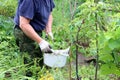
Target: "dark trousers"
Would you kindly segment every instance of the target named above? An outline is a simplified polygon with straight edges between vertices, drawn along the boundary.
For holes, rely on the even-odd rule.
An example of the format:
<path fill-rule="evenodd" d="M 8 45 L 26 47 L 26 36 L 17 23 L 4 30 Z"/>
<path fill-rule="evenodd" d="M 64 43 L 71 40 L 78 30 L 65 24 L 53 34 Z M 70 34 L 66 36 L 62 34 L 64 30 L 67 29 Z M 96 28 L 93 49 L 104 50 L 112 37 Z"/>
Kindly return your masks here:
<path fill-rule="evenodd" d="M 32 65 L 35 59 L 37 64 L 35 65 L 39 66 L 43 66 L 43 55 L 40 49 L 38 44 L 34 41 L 32 40 L 23 33 L 21 29 L 16 26 L 15 26 L 14 30 L 14 34 L 16 41 L 16 43 L 20 49 L 21 55 L 22 56 L 24 56 L 24 64 L 28 64 L 32 63 Z M 42 32 L 36 32 L 41 36 L 42 36 Z"/>

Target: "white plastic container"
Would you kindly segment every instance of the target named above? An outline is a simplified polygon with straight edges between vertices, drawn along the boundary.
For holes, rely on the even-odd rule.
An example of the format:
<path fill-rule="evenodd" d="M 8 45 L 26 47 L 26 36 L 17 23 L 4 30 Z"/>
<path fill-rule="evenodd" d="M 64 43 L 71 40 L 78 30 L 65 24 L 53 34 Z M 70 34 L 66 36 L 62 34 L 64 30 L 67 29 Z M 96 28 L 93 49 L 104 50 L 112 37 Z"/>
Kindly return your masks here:
<path fill-rule="evenodd" d="M 48 53 L 44 53 L 44 64 L 45 64 L 50 67 L 61 67 L 65 66 L 68 55 L 69 56 L 68 52 L 69 54 L 69 49 L 71 48 L 68 48 L 64 50 L 53 50 L 53 53 L 52 54 Z"/>

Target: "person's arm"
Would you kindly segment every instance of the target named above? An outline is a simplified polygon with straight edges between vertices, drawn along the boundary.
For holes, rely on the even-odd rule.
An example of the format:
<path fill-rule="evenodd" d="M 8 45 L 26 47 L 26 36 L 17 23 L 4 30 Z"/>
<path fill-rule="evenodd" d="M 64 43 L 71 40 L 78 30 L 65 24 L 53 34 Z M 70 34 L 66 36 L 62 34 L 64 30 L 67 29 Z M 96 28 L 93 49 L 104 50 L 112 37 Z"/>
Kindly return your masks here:
<path fill-rule="evenodd" d="M 52 53 L 52 51 L 51 51 L 49 43 L 40 37 L 35 31 L 29 23 L 30 23 L 30 19 L 28 19 L 24 17 L 20 16 L 20 27 L 25 34 L 26 35 L 30 38 L 38 43 L 42 51 L 43 52 L 47 52 Z"/>
<path fill-rule="evenodd" d="M 53 17 L 51 12 L 48 19 L 48 23 L 47 23 L 45 31 L 47 35 L 48 35 L 53 39 L 52 29 Z"/>
<path fill-rule="evenodd" d="M 25 34 L 30 38 L 35 41 L 39 44 L 42 40 L 42 39 L 35 31 L 29 23 L 30 23 L 30 19 L 28 19 L 24 17 L 20 16 L 20 27 Z"/>
<path fill-rule="evenodd" d="M 52 25 L 53 19 L 52 14 L 50 14 L 48 20 L 48 22 L 46 26 L 46 33 L 52 32 Z"/>

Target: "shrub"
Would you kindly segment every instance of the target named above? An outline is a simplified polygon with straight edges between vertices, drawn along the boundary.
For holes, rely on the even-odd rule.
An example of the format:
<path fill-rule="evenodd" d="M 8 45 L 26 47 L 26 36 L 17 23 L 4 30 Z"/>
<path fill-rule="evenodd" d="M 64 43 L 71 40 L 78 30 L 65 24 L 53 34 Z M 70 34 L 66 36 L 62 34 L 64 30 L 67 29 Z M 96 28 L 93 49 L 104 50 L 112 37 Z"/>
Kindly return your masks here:
<path fill-rule="evenodd" d="M 17 0 L 1 0 L 0 3 L 0 15 L 8 16 L 9 17 L 13 17 L 14 16 L 17 3 Z"/>

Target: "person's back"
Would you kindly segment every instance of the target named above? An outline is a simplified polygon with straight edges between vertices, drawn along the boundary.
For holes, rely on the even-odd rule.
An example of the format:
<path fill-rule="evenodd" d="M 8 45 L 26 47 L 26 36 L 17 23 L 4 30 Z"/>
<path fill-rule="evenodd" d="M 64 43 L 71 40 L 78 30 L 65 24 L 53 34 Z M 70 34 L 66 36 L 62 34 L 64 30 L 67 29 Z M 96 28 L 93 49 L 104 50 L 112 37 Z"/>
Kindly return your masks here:
<path fill-rule="evenodd" d="M 49 16 L 52 10 L 55 6 L 53 2 L 53 0 L 19 0 L 19 5 L 17 10 L 16 15 L 14 19 L 15 24 L 18 25 L 19 25 L 19 17 L 20 15 L 25 17 L 29 19 L 31 19 L 30 23 L 35 30 L 36 31 L 40 31 L 44 30 L 48 21 Z"/>

